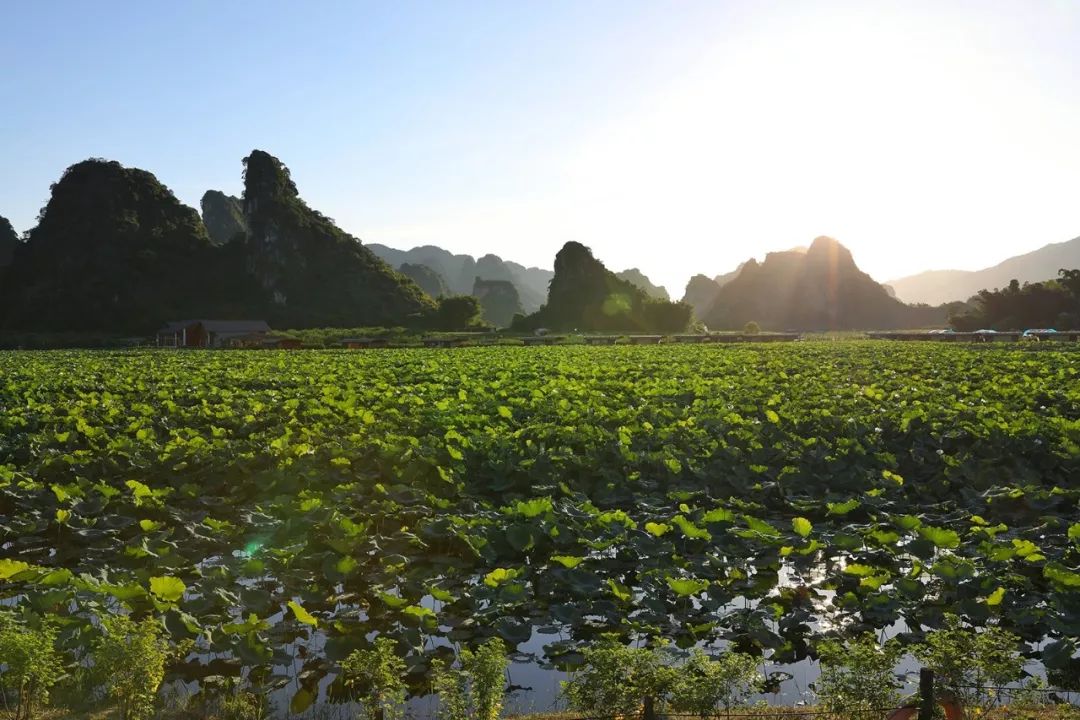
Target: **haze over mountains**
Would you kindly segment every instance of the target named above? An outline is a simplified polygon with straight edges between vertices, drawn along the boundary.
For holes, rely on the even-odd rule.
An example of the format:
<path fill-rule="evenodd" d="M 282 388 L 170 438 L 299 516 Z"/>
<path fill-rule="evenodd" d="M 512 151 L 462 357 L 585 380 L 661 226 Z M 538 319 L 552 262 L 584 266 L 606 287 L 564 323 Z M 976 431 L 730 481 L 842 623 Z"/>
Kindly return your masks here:
<path fill-rule="evenodd" d="M 976 271 L 948 270 L 935 270 L 888 281 L 888 285 L 894 289 L 898 298 L 906 302 L 934 304 L 968 299 L 982 289 L 994 289 L 1006 287 L 1014 278 L 1021 283 L 1045 281 L 1056 277 L 1061 268 L 1070 269 L 1080 267 L 1080 237 L 1069 241 L 1050 244 L 1032 252 L 1009 258 L 995 266 Z"/>

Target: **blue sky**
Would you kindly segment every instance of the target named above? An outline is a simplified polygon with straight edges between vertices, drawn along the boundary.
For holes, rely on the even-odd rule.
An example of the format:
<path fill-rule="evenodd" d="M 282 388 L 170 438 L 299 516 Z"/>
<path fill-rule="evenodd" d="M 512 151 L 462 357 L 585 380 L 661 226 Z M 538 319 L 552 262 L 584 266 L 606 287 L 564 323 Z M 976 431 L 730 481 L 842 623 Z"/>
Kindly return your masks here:
<path fill-rule="evenodd" d="M 589 2 L 309 2 L 95 2 L 5 3 L 0 31 L 0 210 L 20 231 L 28 229 L 65 166 L 95 155 L 150 170 L 191 206 L 209 187 L 240 194 L 241 159 L 253 148 L 266 149 L 288 164 L 306 201 L 364 240 L 402 247 L 425 243 L 547 266 L 565 240 L 586 242 L 613 270 L 635 265 L 679 294 L 691 273 L 724 273 L 743 259 L 831 234 L 851 247 L 859 264 L 881 280 L 928 268 L 982 266 L 1080 233 L 1080 2 L 839 2 Z"/>

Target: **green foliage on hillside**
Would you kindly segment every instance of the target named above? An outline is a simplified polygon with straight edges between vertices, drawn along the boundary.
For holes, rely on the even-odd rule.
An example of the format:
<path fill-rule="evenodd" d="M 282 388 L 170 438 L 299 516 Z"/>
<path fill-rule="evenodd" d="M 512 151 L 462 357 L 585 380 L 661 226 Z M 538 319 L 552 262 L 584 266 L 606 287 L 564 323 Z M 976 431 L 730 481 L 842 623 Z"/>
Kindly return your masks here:
<path fill-rule="evenodd" d="M 258 318 L 290 327 L 432 325 L 437 306 L 414 282 L 396 272 L 300 199 L 286 167 L 267 153 L 255 151 L 245 161 L 245 190 L 242 211 L 236 199 L 211 191 L 203 197 L 204 222 L 194 210 L 181 204 L 151 173 L 102 160 L 88 160 L 70 167 L 59 181 L 24 245 L 19 245 L 0 289 L 0 328 L 8 335 L 31 332 L 98 332 L 147 334 L 168 320 L 197 317 Z M 207 228 L 213 229 L 217 243 L 211 241 Z"/>
<path fill-rule="evenodd" d="M 792 330 L 805 331 L 913 328 L 945 323 L 945 309 L 920 306 L 908 306 L 891 297 L 883 287 L 858 269 L 849 251 L 832 238 L 818 237 L 807 250 L 770 253 L 762 263 L 748 261 L 736 276 L 717 290 L 712 303 L 701 319 L 711 328 L 727 330 L 739 329 L 753 319 L 765 330 Z"/>
<path fill-rule="evenodd" d="M 524 313 L 517 290 L 513 283 L 507 280 L 489 280 L 476 277 L 471 294 L 479 300 L 484 320 L 496 327 L 503 328 L 510 326 L 515 316 Z"/>
<path fill-rule="evenodd" d="M 183 205 L 150 173 L 102 160 L 88 160 L 69 167 L 52 189 L 52 194 L 26 244 L 19 247 L 0 292 L 0 324 L 8 330 L 62 331 L 107 329 L 122 332 L 149 331 L 167 318 L 196 315 L 215 307 L 237 285 L 232 273 L 220 273 L 226 257 L 215 250 L 196 211 Z"/>
<path fill-rule="evenodd" d="M 1007 287 L 996 290 L 981 290 L 965 310 L 956 313 L 950 317 L 950 322 L 955 329 L 961 331 L 972 331 L 985 328 L 1001 330 L 1039 328 L 1074 329 L 1080 328 L 1080 269 L 1060 269 L 1058 279 L 1041 282 L 1020 284 L 1015 278 Z"/>
<path fill-rule="evenodd" d="M 692 311 L 690 305 L 651 299 L 644 290 L 618 277 L 595 258 L 587 247 L 575 242 L 567 242 L 555 257 L 555 273 L 550 284 L 547 303 L 537 312 L 523 319 L 516 327 L 526 329 L 544 327 L 558 330 L 656 332 L 678 332 L 684 330 L 690 322 Z"/>
<path fill-rule="evenodd" d="M 418 264 L 404 263 L 397 269 L 401 274 L 409 278 L 414 282 L 426 293 L 433 298 L 437 298 L 452 295 L 444 279 L 437 271 L 426 265 Z"/>
<path fill-rule="evenodd" d="M 16 248 L 19 242 L 18 235 L 8 219 L 0 216 L 0 274 L 11 262 Z M 2 280 L 2 275 L 0 275 L 0 280 Z"/>
<path fill-rule="evenodd" d="M 244 208 L 250 231 L 245 243 L 250 270 L 270 300 L 266 309 L 267 321 L 292 327 L 417 324 L 434 310 L 434 303 L 417 285 L 392 269 L 354 238 L 338 228 L 331 219 L 308 207 L 300 197 L 287 167 L 270 154 L 256 149 L 244 160 L 245 174 Z"/>

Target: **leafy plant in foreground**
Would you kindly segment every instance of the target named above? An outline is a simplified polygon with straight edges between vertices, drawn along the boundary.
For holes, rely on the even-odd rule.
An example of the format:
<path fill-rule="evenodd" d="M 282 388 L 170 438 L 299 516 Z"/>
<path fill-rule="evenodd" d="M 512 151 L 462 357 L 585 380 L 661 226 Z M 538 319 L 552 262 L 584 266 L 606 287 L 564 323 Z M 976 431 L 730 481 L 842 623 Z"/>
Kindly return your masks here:
<path fill-rule="evenodd" d="M 0 692 L 5 692 L 5 704 L 7 690 L 13 691 L 16 699 L 13 720 L 29 720 L 37 708 L 49 704 L 49 688 L 56 684 L 63 675 L 61 658 L 55 647 L 57 632 L 55 626 L 48 622 L 42 622 L 36 627 L 31 627 L 17 619 L 10 611 L 0 610 Z"/>
<path fill-rule="evenodd" d="M 697 713 L 703 717 L 713 712 L 719 707 L 726 709 L 745 703 L 748 697 L 756 690 L 762 679 L 757 659 L 744 653 L 726 652 L 712 657 L 699 648 L 694 648 L 685 662 L 677 668 L 677 677 L 672 688 L 670 704 L 673 710 L 680 712 Z"/>
<path fill-rule="evenodd" d="M 916 658 L 935 671 L 936 686 L 948 689 L 966 706 L 988 708 L 996 703 L 996 696 L 993 691 L 985 690 L 986 686 L 1001 686 L 1019 680 L 1023 674 L 1023 658 L 1018 650 L 1020 639 L 1012 633 L 995 626 L 989 626 L 979 630 L 964 626 L 956 615 L 946 614 L 943 628 L 928 633 L 925 642 L 912 649 Z"/>
<path fill-rule="evenodd" d="M 127 615 L 105 615 L 100 618 L 102 633 L 93 652 L 94 668 L 108 695 L 116 704 L 120 720 L 141 720 L 153 714 L 157 692 L 164 678 L 166 663 L 171 655 L 169 643 L 163 638 L 161 626 L 150 617 L 137 622 Z"/>
<path fill-rule="evenodd" d="M 592 647 L 584 650 L 584 667 L 576 672 L 563 685 L 563 691 L 572 709 L 586 713 L 619 714 L 631 715 L 639 712 L 646 696 L 654 698 L 659 702 L 669 694 L 677 681 L 677 671 L 664 663 L 660 652 L 652 648 L 638 648 L 625 646 L 613 639 L 606 639 Z"/>
<path fill-rule="evenodd" d="M 479 646 L 475 652 L 463 648 L 460 653 L 460 667 L 455 668 L 438 659 L 433 662 L 432 679 L 433 690 L 439 696 L 439 719 L 444 720 L 495 720 L 499 717 L 505 696 L 507 660 L 505 643 L 497 638 L 492 638 Z"/>
<path fill-rule="evenodd" d="M 362 717 L 366 720 L 397 720 L 404 717 L 403 706 L 407 691 L 403 678 L 406 671 L 406 663 L 396 654 L 397 642 L 387 637 L 377 637 L 371 649 L 353 651 L 341 664 L 345 685 L 360 700 L 362 707 Z"/>
<path fill-rule="evenodd" d="M 865 633 L 859 637 L 845 644 L 832 640 L 823 643 L 817 647 L 821 664 L 821 674 L 816 684 L 816 691 L 822 707 L 831 712 L 862 712 L 877 711 L 895 706 L 899 699 L 895 670 L 903 652 L 898 642 L 892 639 L 881 644 L 872 633 Z"/>

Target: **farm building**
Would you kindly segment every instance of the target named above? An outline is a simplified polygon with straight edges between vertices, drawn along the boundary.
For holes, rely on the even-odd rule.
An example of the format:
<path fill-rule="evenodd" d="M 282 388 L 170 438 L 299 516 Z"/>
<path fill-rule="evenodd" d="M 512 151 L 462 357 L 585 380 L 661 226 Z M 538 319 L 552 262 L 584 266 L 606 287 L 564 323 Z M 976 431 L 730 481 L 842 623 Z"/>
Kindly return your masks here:
<path fill-rule="evenodd" d="M 170 322 L 157 332 L 157 345 L 161 347 L 263 347 L 271 330 L 266 321 L 226 320 L 186 320 Z"/>

